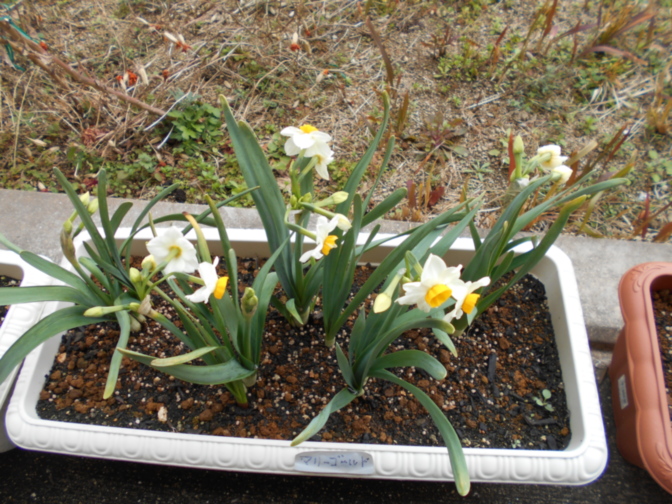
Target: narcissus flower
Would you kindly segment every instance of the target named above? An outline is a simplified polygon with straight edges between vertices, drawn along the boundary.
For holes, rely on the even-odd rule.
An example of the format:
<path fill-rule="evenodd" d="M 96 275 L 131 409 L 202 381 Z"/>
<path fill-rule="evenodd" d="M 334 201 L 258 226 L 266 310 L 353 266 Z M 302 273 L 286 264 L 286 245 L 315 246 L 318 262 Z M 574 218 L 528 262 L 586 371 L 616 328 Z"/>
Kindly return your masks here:
<path fill-rule="evenodd" d="M 167 261 L 167 263 L 163 270 L 165 275 L 175 272 L 190 273 L 194 272 L 198 266 L 198 261 L 195 248 L 183 235 L 177 227 L 173 226 L 154 238 L 147 243 L 147 250 L 153 255 L 155 262 L 160 264 Z"/>
<path fill-rule="evenodd" d="M 319 216 L 317 220 L 316 235 L 316 247 L 313 249 L 308 251 L 301 255 L 300 260 L 303 263 L 308 261 L 311 257 L 317 260 L 328 254 L 332 249 L 337 247 L 336 242 L 338 236 L 329 234 L 337 227 L 339 220 L 339 216 L 338 215 L 330 220 L 323 216 Z"/>
<path fill-rule="evenodd" d="M 476 304 L 480 298 L 480 294 L 476 294 L 475 291 L 490 284 L 490 277 L 484 277 L 474 282 L 469 281 L 465 282 L 460 280 L 455 286 L 453 296 L 456 300 L 453 310 L 444 316 L 444 321 L 451 323 L 452 320 L 461 318 L 465 313 L 470 314 L 475 308 Z"/>
<path fill-rule="evenodd" d="M 428 312 L 433 308 L 439 307 L 451 297 L 456 286 L 463 282 L 460 279 L 460 273 L 462 266 L 452 267 L 447 267 L 444 261 L 439 257 L 431 253 L 423 267 L 422 275 L 419 282 L 409 282 L 402 285 L 405 295 L 398 298 L 397 303 L 404 305 L 410 305 L 415 304 L 423 311 Z"/>
<path fill-rule="evenodd" d="M 284 146 L 287 156 L 295 156 L 301 153 L 304 157 L 317 158 L 315 169 L 318 175 L 325 180 L 329 180 L 329 174 L 326 166 L 334 160 L 333 152 L 327 143 L 333 139 L 330 135 L 320 131 L 312 125 L 306 124 L 299 128 L 293 127 L 289 127 L 285 128 L 281 131 L 281 135 L 289 137 Z"/>
<path fill-rule="evenodd" d="M 562 184 L 567 182 L 571 176 L 573 172 L 572 168 L 564 165 L 560 165 L 552 169 L 552 173 L 558 178 L 558 182 Z"/>
<path fill-rule="evenodd" d="M 563 164 L 568 158 L 567 156 L 561 156 L 561 147 L 557 145 L 552 144 L 540 147 L 537 151 L 537 156 L 551 155 L 547 160 L 541 162 L 540 165 L 543 169 L 547 170 L 551 170 Z"/>
<path fill-rule="evenodd" d="M 193 293 L 185 297 L 195 303 L 208 302 L 211 294 L 217 299 L 221 299 L 224 295 L 229 278 L 227 276 L 219 277 L 216 269 L 219 262 L 219 258 L 215 256 L 213 263 L 203 262 L 198 265 L 198 272 L 205 285 L 201 287 Z"/>

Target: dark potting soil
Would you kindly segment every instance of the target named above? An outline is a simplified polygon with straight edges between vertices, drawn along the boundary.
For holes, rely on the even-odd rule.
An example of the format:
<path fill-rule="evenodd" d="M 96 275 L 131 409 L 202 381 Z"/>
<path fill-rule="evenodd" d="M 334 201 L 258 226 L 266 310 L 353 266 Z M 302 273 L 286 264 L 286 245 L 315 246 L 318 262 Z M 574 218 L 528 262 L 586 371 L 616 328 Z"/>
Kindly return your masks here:
<path fill-rule="evenodd" d="M 257 384 L 249 389 L 249 407 L 239 407 L 224 386 L 203 386 L 184 383 L 125 357 L 113 398 L 102 400 L 104 384 L 119 329 L 112 324 L 87 326 L 65 334 L 37 407 L 40 417 L 52 420 L 193 433 L 292 440 L 344 385 L 333 350 L 325 348 L 319 313 L 301 328 L 291 326 L 277 314 L 270 313 Z M 513 448 L 563 450 L 570 441 L 569 419 L 558 356 L 543 284 L 529 274 L 475 321 L 469 331 L 453 339 L 459 355 L 455 357 L 426 330 L 407 332 L 389 349 L 417 348 L 435 355 L 446 367 L 448 376 L 440 382 L 413 368 L 398 369 L 398 375 L 422 388 L 444 410 L 465 447 Z M 425 409 L 409 394 L 393 384 L 372 378 L 366 385 L 366 394 L 332 416 L 315 439 L 330 441 L 428 445 L 444 445 L 441 437 Z M 128 348 L 164 358 L 184 352 L 184 347 L 160 327 L 149 325 L 130 338 Z M 347 330 L 336 339 L 347 352 Z M 157 308 L 175 320 L 170 308 Z M 365 266 L 360 274 L 367 275 Z"/>
<path fill-rule="evenodd" d="M 672 422 L 672 318 L 672 290 L 666 289 L 664 290 L 654 291 L 652 295 L 656 325 L 659 341 L 662 365 L 665 378 L 666 389 L 670 419 Z"/>
<path fill-rule="evenodd" d="M 0 275 L 0 287 L 6 287 L 19 286 L 20 281 L 10 277 L 2 275 Z M 0 305 L 0 326 L 1 326 L 6 316 L 9 306 L 4 305 Z"/>

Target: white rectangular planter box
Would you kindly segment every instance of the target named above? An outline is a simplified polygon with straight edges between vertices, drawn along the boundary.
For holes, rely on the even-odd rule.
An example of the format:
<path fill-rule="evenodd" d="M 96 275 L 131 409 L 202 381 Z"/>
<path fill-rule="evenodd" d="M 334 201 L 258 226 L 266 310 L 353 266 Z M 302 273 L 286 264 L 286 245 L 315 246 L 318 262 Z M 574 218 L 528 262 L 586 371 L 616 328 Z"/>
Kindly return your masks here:
<path fill-rule="evenodd" d="M 8 431 L 15 444 L 28 449 L 137 462 L 237 471 L 284 474 L 309 474 L 403 480 L 450 481 L 453 477 L 446 448 L 304 441 L 299 447 L 290 447 L 290 441 L 253 439 L 160 432 L 40 420 L 36 412 L 36 402 L 60 343 L 60 335 L 47 342 L 28 356 L 21 372 L 7 416 Z M 537 451 L 516 449 L 465 448 L 464 452 L 472 481 L 567 485 L 583 485 L 598 478 L 606 466 L 608 454 L 598 395 L 577 286 L 570 259 L 554 246 L 532 272 L 545 285 L 558 347 L 570 415 L 571 441 L 564 451 Z M 269 253 L 264 232 L 260 230 L 229 230 L 231 241 L 238 255 L 268 257 Z M 465 264 L 473 253 L 471 239 L 459 239 L 446 257 L 448 264 Z M 364 258 L 371 263 L 379 262 L 396 242 L 389 242 Z M 357 466 L 357 471 L 345 472 L 341 469 L 327 466 L 338 457 Z M 151 236 L 146 234 L 135 241 L 133 254 L 146 255 L 144 244 Z M 218 244 L 211 249 L 216 255 L 219 243 L 214 232 L 205 235 Z"/>
<path fill-rule="evenodd" d="M 0 356 L 4 355 L 8 348 L 25 332 L 39 320 L 45 303 L 24 303 L 10 306 L 3 323 L 0 326 Z M 31 286 L 48 285 L 52 282 L 50 277 L 26 263 L 14 252 L 2 249 L 0 253 L 0 275 L 11 277 L 21 281 L 20 286 Z M 5 425 L 5 414 L 9 397 L 18 371 L 18 366 L 0 386 L 0 453 L 15 447 L 6 434 Z"/>

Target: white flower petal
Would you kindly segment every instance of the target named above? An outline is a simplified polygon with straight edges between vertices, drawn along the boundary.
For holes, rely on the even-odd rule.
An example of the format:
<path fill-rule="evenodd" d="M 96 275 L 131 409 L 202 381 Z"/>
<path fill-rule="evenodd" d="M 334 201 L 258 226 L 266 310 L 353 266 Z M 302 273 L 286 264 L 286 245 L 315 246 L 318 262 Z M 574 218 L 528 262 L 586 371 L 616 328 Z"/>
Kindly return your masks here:
<path fill-rule="evenodd" d="M 561 165 L 553 168 L 552 173 L 559 175 L 558 182 L 562 184 L 567 182 L 573 173 L 573 169 L 565 165 Z"/>
<path fill-rule="evenodd" d="M 297 146 L 302 149 L 307 149 L 311 147 L 315 144 L 315 140 L 312 135 L 301 132 L 302 133 L 292 136 L 292 139 Z"/>
<path fill-rule="evenodd" d="M 301 263 L 307 262 L 312 257 L 318 260 L 322 258 L 323 254 L 321 253 L 322 245 L 318 243 L 315 248 L 305 252 L 301 255 L 299 259 Z"/>
<path fill-rule="evenodd" d="M 326 180 L 329 180 L 327 165 L 334 160 L 333 153 L 328 144 L 332 139 L 329 134 L 316 130 L 305 132 L 302 129 L 294 127 L 287 127 L 282 130 L 281 135 L 290 137 L 285 144 L 285 151 L 288 156 L 296 156 L 300 154 L 309 158 L 317 157 L 318 159 L 315 169 L 319 176 Z"/>
<path fill-rule="evenodd" d="M 297 134 L 301 134 L 303 133 L 299 128 L 292 126 L 288 127 L 283 128 L 280 133 L 283 136 L 293 136 Z"/>
<path fill-rule="evenodd" d="M 215 257 L 212 264 L 207 262 L 203 262 L 198 265 L 198 269 L 199 275 L 205 284 L 193 293 L 184 297 L 195 303 L 203 302 L 207 302 L 210 296 L 215 290 L 218 280 L 217 270 L 216 268 L 219 262 L 219 258 Z"/>
<path fill-rule="evenodd" d="M 163 271 L 165 275 L 175 272 L 192 273 L 198 268 L 198 262 L 194 246 L 183 236 L 181 231 L 173 225 L 147 243 L 147 249 L 153 256 L 157 263 L 161 263 L 168 259 L 175 249 L 179 249 L 179 254 L 171 260 L 165 267 Z"/>
<path fill-rule="evenodd" d="M 337 227 L 342 230 L 344 231 L 348 231 L 352 226 L 351 222 L 349 220 L 345 215 L 341 214 L 336 214 L 336 217 L 338 217 Z"/>
<path fill-rule="evenodd" d="M 289 138 L 286 142 L 284 147 L 285 151 L 288 156 L 296 156 L 301 152 L 301 148 L 300 148 L 294 143 L 293 138 Z"/>
<path fill-rule="evenodd" d="M 561 156 L 561 147 L 557 145 L 551 144 L 544 146 L 540 147 L 537 151 L 537 155 L 550 154 L 551 158 L 547 161 L 540 163 L 540 165 L 543 169 L 548 170 L 555 168 L 563 164 L 568 158 L 567 156 Z"/>

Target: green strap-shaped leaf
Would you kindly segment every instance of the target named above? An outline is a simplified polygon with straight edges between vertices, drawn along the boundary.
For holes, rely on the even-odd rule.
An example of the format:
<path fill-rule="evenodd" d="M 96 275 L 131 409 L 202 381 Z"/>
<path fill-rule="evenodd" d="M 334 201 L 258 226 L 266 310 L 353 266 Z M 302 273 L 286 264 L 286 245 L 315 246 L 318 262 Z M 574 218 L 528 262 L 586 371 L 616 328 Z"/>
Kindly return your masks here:
<path fill-rule="evenodd" d="M 420 350 L 402 350 L 384 355 L 376 359 L 371 367 L 371 372 L 397 367 L 416 367 L 424 370 L 434 378 L 438 380 L 444 379 L 447 374 L 445 367 L 437 359 L 425 352 Z"/>
<path fill-rule="evenodd" d="M 240 168 L 248 187 L 258 186 L 259 190 L 252 193 L 253 198 L 266 232 L 272 250 L 276 250 L 289 234 L 287 227 L 284 222 L 285 204 L 273 172 L 251 128 L 245 123 L 236 121 L 226 99 L 220 97 L 223 112 L 232 143 Z M 295 298 L 297 293 L 295 286 L 291 253 L 287 250 L 283 252 L 276 266 L 283 287 L 290 298 Z"/>
<path fill-rule="evenodd" d="M 131 235 L 134 235 L 140 224 L 145 217 L 157 203 L 173 192 L 179 185 L 177 182 L 159 192 L 150 202 L 146 204 L 134 222 L 131 228 Z"/>
<path fill-rule="evenodd" d="M 433 333 L 442 344 L 456 357 L 458 356 L 456 348 L 453 342 L 448 333 L 442 330 L 437 328 L 433 328 Z"/>
<path fill-rule="evenodd" d="M 395 339 L 408 330 L 418 328 L 437 328 L 443 330 L 452 327 L 451 325 L 441 319 L 429 318 L 419 318 L 421 319 L 411 320 L 405 323 L 399 323 L 400 318 L 396 320 L 393 328 L 386 332 L 381 334 L 376 334 L 374 341 L 365 351 L 361 359 L 355 367 L 355 375 L 361 378 L 368 376 L 370 367 L 382 353 Z"/>
<path fill-rule="evenodd" d="M 338 392 L 320 412 L 309 424 L 303 431 L 293 439 L 290 446 L 295 446 L 310 438 L 322 429 L 326 423 L 329 417 L 333 412 L 337 411 L 352 402 L 357 396 L 357 395 L 346 389 L 343 389 Z"/>
<path fill-rule="evenodd" d="M 460 495 L 465 496 L 470 492 L 470 479 L 468 469 L 460 441 L 454 429 L 449 421 L 441 410 L 427 394 L 417 387 L 403 380 L 386 370 L 379 370 L 371 375 L 386 380 L 396 384 L 413 394 L 428 412 L 441 434 L 448 451 L 450 459 L 457 490 Z"/>
<path fill-rule="evenodd" d="M 39 270 L 45 273 L 51 277 L 73 287 L 78 290 L 84 292 L 88 291 L 88 287 L 85 281 L 81 279 L 78 275 L 74 274 L 58 265 L 31 252 L 23 251 L 20 254 L 21 258 L 27 263 Z"/>
<path fill-rule="evenodd" d="M 122 355 L 118 352 L 114 352 L 111 360 L 103 396 L 103 399 L 107 399 L 111 397 L 115 389 L 118 376 L 122 361 Z M 116 349 L 126 348 L 129 339 L 131 322 L 129 313 L 126 311 L 115 312 L 115 313 L 120 329 L 120 333 L 117 342 Z"/>
<path fill-rule="evenodd" d="M 399 188 L 372 209 L 372 210 L 365 214 L 362 220 L 362 226 L 366 226 L 378 219 L 381 218 L 396 206 L 401 201 L 406 197 L 407 191 L 405 188 Z"/>
<path fill-rule="evenodd" d="M 362 178 L 372 159 L 385 132 L 389 120 L 390 102 L 387 92 L 382 94 L 383 104 L 383 118 L 379 129 L 374 139 L 367 149 L 365 153 L 354 168 L 346 183 L 343 190 L 349 195 L 346 201 L 339 204 L 336 208 L 336 213 L 347 214 L 349 210 Z"/>
<path fill-rule="evenodd" d="M 622 178 L 616 178 L 601 182 L 572 192 L 570 188 L 565 190 L 539 205 L 526 212 L 518 218 L 515 225 L 512 230 L 514 234 L 523 229 L 542 213 L 550 208 L 559 206 L 569 202 L 577 198 L 585 195 L 589 196 L 596 193 L 609 190 L 620 185 L 629 183 L 628 179 Z"/>
<path fill-rule="evenodd" d="M 97 193 L 99 209 L 98 210 L 102 227 L 104 231 L 104 239 L 107 245 L 109 254 L 110 256 L 115 255 L 117 259 L 119 254 L 113 254 L 117 250 L 114 238 L 114 229 L 112 228 L 109 216 L 107 201 L 107 179 L 106 172 L 103 168 L 98 174 L 97 181 L 98 179 Z M 111 262 L 113 262 L 115 258 L 111 257 L 106 258 Z M 100 254 L 104 253 L 101 249 Z"/>
<path fill-rule="evenodd" d="M 303 321 L 300 314 L 298 312 L 295 305 L 295 299 L 292 298 L 285 303 L 285 307 L 286 309 L 297 322 L 301 325 L 303 325 Z"/>
<path fill-rule="evenodd" d="M 22 249 L 10 241 L 1 233 L 0 234 L 0 244 L 4 245 L 6 248 L 16 253 L 16 254 L 20 254 L 22 251 Z"/>
<path fill-rule="evenodd" d="M 117 209 L 114 213 L 110 221 L 110 225 L 112 233 L 115 234 L 124 218 L 133 205 L 131 202 L 123 202 Z"/>
<path fill-rule="evenodd" d="M 354 375 L 347 356 L 344 353 L 340 346 L 341 345 L 336 344 L 336 352 L 338 364 L 344 379 L 350 388 L 354 389 L 357 388 L 354 384 Z"/>
<path fill-rule="evenodd" d="M 391 273 L 396 272 L 398 265 L 402 263 L 406 252 L 412 249 L 421 243 L 431 243 L 436 237 L 431 233 L 437 233 L 441 231 L 438 228 L 446 223 L 452 218 L 452 214 L 443 214 L 416 228 L 414 232 L 388 255 L 383 261 L 373 272 L 351 301 L 349 305 L 345 307 L 333 327 L 341 327 L 352 313 L 361 305 L 371 292 L 381 284 Z M 390 276 L 388 282 L 393 280 Z"/>
<path fill-rule="evenodd" d="M 251 346 L 252 350 L 252 354 L 248 356 L 258 366 L 261 354 L 261 349 L 265 327 L 266 315 L 267 315 L 271 297 L 278 283 L 278 277 L 276 272 L 267 274 L 264 282 L 260 289 L 255 287 L 258 299 L 258 304 L 257 309 L 251 321 L 250 335 L 252 339 Z"/>
<path fill-rule="evenodd" d="M 156 368 L 166 368 L 177 365 L 186 364 L 200 357 L 217 349 L 219 347 L 208 346 L 189 352 L 189 353 L 167 358 L 154 359 L 151 363 L 152 366 Z M 166 369 L 166 373 L 170 371 Z"/>
<path fill-rule="evenodd" d="M 106 242 L 100 234 L 87 209 L 80 200 L 78 195 L 68 180 L 58 168 L 54 168 L 54 172 L 61 186 L 70 200 L 71 203 L 75 208 L 81 221 L 89 234 L 99 254 L 108 262 L 113 262 L 110 257 Z M 99 201 L 99 207 L 105 204 L 104 201 Z M 103 192 L 103 200 L 107 197 Z M 100 188 L 100 180 L 99 182 L 99 190 Z"/>
<path fill-rule="evenodd" d="M 101 270 L 96 263 L 91 258 L 87 257 L 80 257 L 79 262 L 101 283 L 101 285 L 111 293 L 114 292 L 110 284 L 109 279 Z"/>
<path fill-rule="evenodd" d="M 473 220 L 477 212 L 480 208 L 480 202 L 475 202 L 473 209 L 469 212 L 455 225 L 434 245 L 429 250 L 429 252 L 442 257 L 448 252 L 456 240 Z M 423 261 L 426 255 L 428 258 L 429 254 L 424 254 L 423 254 Z"/>
<path fill-rule="evenodd" d="M 0 305 L 9 305 L 35 302 L 56 301 L 60 301 L 84 305 L 88 307 L 96 305 L 96 300 L 89 297 L 78 290 L 71 287 L 63 286 L 34 286 L 30 287 L 22 287 L 17 289 L 12 287 L 0 288 Z"/>
<path fill-rule="evenodd" d="M 7 351 L 0 360 L 0 384 L 4 381 L 13 369 L 17 365 L 35 348 L 56 334 L 78 327 L 104 321 L 107 319 L 100 317 L 85 317 L 83 314 L 87 307 L 75 306 L 64 308 L 49 315 L 41 320 L 20 337 Z"/>
<path fill-rule="evenodd" d="M 118 349 L 121 353 L 131 358 L 181 380 L 192 383 L 207 385 L 213 385 L 224 384 L 244 379 L 254 374 L 256 371 L 246 369 L 239 364 L 235 359 L 230 360 L 225 363 L 201 366 L 197 366 L 185 364 L 174 366 L 168 368 L 155 367 L 151 364 L 154 358 L 143 354 L 126 349 Z"/>
<path fill-rule="evenodd" d="M 363 203 L 364 209 L 368 208 L 370 202 L 372 197 L 375 192 L 376 187 L 377 187 L 388 164 L 394 149 L 395 139 L 393 135 L 388 141 L 381 164 L 376 177 L 375 181 L 369 189 L 368 193 Z M 364 219 L 368 223 L 373 221 L 373 219 L 370 220 Z"/>
<path fill-rule="evenodd" d="M 517 269 L 516 274 L 511 278 L 507 284 L 479 300 L 477 307 L 479 314 L 484 311 L 493 303 L 510 287 L 530 271 L 543 257 L 562 231 L 571 214 L 581 205 L 582 201 L 572 204 L 568 204 L 562 208 L 558 216 L 538 245 L 533 249 L 512 259 L 510 269 Z"/>
<path fill-rule="evenodd" d="M 179 328 L 169 319 L 162 314 L 158 313 L 154 313 L 153 319 L 161 324 L 161 326 L 168 330 L 188 347 L 192 349 L 196 347 L 195 343 L 189 335 Z"/>

